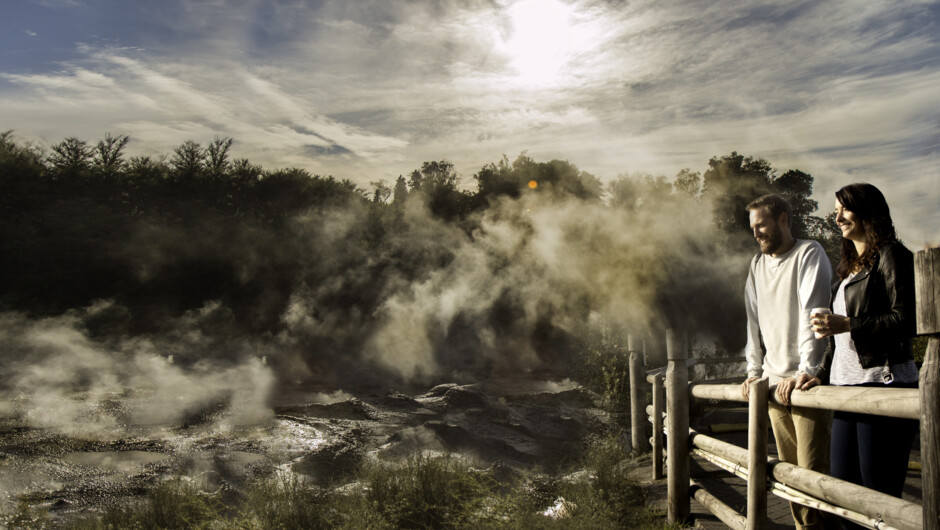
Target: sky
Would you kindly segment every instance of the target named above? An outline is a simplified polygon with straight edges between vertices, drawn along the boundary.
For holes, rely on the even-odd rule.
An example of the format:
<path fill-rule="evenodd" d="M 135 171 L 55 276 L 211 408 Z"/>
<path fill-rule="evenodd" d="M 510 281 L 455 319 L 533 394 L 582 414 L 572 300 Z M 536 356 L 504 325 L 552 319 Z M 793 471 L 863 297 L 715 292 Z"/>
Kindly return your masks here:
<path fill-rule="evenodd" d="M 872 182 L 886 194 L 901 237 L 913 250 L 940 245 L 940 1 L 920 1 L 636 0 L 5 0 L 0 7 L 0 131 L 12 130 L 15 138 L 49 146 L 73 135 L 93 143 L 108 133 L 129 135 L 128 155 L 167 155 L 187 139 L 206 144 L 216 137 L 233 137 L 232 155 L 272 169 L 290 167 L 352 180 L 365 188 L 380 179 L 390 184 L 430 160 L 453 161 L 465 187 L 474 188 L 473 175 L 485 164 L 524 153 L 539 161 L 565 159 L 608 183 L 624 173 L 675 176 L 682 168 L 704 171 L 710 158 L 735 152 L 765 159 L 781 172 L 796 168 L 814 175 L 821 215 L 833 210 L 833 191 L 850 182 Z"/>

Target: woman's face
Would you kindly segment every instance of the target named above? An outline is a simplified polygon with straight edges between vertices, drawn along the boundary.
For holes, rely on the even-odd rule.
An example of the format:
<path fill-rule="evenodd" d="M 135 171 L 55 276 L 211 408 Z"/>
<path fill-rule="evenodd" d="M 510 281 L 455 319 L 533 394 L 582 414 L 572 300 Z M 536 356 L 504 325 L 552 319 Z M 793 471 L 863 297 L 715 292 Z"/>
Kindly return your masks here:
<path fill-rule="evenodd" d="M 866 235 L 862 226 L 856 215 L 852 211 L 845 209 L 837 198 L 835 202 L 836 221 L 844 238 L 854 241 L 866 242 Z"/>

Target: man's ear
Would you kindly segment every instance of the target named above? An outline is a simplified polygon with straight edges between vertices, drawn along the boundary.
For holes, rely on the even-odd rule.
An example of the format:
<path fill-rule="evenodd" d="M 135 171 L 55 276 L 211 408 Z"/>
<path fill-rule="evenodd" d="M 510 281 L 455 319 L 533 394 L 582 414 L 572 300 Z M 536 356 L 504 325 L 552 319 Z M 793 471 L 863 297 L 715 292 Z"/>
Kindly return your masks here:
<path fill-rule="evenodd" d="M 786 212 L 782 212 L 778 218 L 777 223 L 780 225 L 785 225 L 788 229 L 791 228 L 790 224 L 790 220 L 788 215 Z"/>

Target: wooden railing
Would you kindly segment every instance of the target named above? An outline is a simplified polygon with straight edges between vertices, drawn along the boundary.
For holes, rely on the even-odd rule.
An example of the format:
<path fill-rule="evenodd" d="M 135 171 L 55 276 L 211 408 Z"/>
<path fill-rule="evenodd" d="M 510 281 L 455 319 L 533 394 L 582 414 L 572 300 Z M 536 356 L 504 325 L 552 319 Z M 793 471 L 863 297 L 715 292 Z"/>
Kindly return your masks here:
<path fill-rule="evenodd" d="M 891 496 L 823 474 L 768 457 L 768 402 L 772 399 L 778 402 L 766 377 L 753 384 L 748 403 L 748 448 L 742 448 L 692 430 L 688 424 L 691 398 L 744 402 L 739 384 L 690 384 L 688 374 L 688 344 L 679 341 L 671 330 L 666 334 L 667 364 L 664 370 L 645 371 L 641 356 L 630 339 L 631 423 L 634 450 L 652 450 L 652 476 L 654 480 L 667 478 L 667 518 L 670 523 L 687 521 L 691 513 L 690 499 L 694 498 L 732 529 L 761 529 L 767 524 L 767 494 L 772 493 L 789 501 L 830 512 L 867 527 L 879 529 L 940 529 L 940 350 L 940 249 L 928 249 L 915 254 L 915 266 L 918 334 L 930 336 L 920 374 L 920 383 L 917 389 L 821 386 L 791 394 L 792 406 L 871 414 L 920 420 L 922 505 Z M 747 505 L 745 514 L 739 513 L 691 479 L 689 458 L 692 453 L 747 481 Z M 652 405 L 646 406 L 646 383 L 651 384 Z M 648 423 L 652 423 L 652 437 L 646 437 Z"/>

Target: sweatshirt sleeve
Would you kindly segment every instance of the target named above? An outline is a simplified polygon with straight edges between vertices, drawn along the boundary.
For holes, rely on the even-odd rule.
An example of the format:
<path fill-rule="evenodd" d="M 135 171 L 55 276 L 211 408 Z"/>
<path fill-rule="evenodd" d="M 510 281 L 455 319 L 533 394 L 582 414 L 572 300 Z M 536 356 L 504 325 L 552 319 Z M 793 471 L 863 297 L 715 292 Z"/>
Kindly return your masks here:
<path fill-rule="evenodd" d="M 764 353 L 761 343 L 756 289 L 754 277 L 754 260 L 752 260 L 745 286 L 745 304 L 747 319 L 747 340 L 745 350 L 745 357 L 747 361 L 747 369 L 748 377 L 761 377 L 763 370 L 763 365 Z"/>
<path fill-rule="evenodd" d="M 810 322 L 810 311 L 815 307 L 830 307 L 832 271 L 828 258 L 818 242 L 812 241 L 801 261 L 799 273 L 799 332 L 798 339 L 800 360 L 797 372 L 816 377 L 823 368 L 827 341 L 815 339 Z"/>

